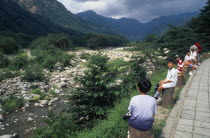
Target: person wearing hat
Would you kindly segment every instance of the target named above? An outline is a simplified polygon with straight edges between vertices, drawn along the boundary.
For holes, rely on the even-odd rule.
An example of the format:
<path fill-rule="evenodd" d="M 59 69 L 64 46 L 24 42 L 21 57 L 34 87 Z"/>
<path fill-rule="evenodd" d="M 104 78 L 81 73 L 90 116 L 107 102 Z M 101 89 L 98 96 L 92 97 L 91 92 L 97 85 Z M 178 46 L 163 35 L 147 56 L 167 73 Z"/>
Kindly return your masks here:
<path fill-rule="evenodd" d="M 195 43 L 196 48 L 197 46 L 197 57 L 198 65 L 200 65 L 201 61 L 200 55 L 201 55 L 202 50 L 203 50 L 201 45 L 197 42 L 198 43 Z"/>
<path fill-rule="evenodd" d="M 192 45 L 190 48 L 190 51 L 192 51 L 192 49 L 194 49 L 197 53 L 198 49 L 196 45 Z"/>
<path fill-rule="evenodd" d="M 176 55 L 175 58 L 178 63 L 177 70 L 178 74 L 182 74 L 183 73 L 184 63 L 184 62 L 179 55 Z"/>

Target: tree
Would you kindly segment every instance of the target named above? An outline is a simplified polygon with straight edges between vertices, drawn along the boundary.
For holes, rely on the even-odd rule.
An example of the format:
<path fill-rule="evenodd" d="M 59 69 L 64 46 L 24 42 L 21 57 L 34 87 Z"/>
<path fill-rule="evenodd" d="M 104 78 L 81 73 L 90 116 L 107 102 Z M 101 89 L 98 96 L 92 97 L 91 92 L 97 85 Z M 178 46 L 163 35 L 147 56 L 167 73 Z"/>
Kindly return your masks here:
<path fill-rule="evenodd" d="M 210 24 L 209 26 L 210 20 L 210 0 L 209 0 L 205 3 L 208 4 L 200 10 L 201 12 L 200 16 L 196 18 L 193 18 L 191 22 L 188 24 L 190 28 L 192 28 L 194 32 L 198 33 L 197 34 L 198 39 L 199 37 L 199 42 L 201 42 L 209 45 L 210 29 Z"/>
<path fill-rule="evenodd" d="M 1 37 L 0 40 L 0 50 L 1 50 L 6 54 L 12 54 L 17 53 L 20 47 L 19 46 L 17 42 L 14 38 L 10 37 Z"/>
<path fill-rule="evenodd" d="M 120 90 L 114 83 L 116 75 L 113 71 L 109 70 L 107 62 L 108 62 L 109 58 L 106 56 L 102 56 L 101 54 L 97 54 L 90 57 L 90 60 L 87 66 L 88 70 L 86 71 L 84 76 L 78 79 L 78 81 L 81 85 L 81 88 L 79 88 L 74 92 L 72 97 L 69 98 L 74 106 L 73 110 L 74 116 L 75 121 L 82 126 L 92 126 L 94 118 L 95 119 L 102 119 L 106 117 L 107 113 L 107 109 L 108 109 L 113 106 L 114 102 L 119 94 L 120 94 Z"/>

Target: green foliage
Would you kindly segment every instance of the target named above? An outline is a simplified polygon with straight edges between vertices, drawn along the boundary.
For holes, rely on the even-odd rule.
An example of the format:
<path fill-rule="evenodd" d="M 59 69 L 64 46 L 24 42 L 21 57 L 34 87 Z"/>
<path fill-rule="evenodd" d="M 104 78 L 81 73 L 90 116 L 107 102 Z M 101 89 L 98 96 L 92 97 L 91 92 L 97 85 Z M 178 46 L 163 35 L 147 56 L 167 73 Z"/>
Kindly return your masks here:
<path fill-rule="evenodd" d="M 88 65 L 87 64 L 88 69 L 83 77 L 78 80 L 81 85 L 82 83 L 82 87 L 77 89 L 73 94 L 73 95 L 70 99 L 75 107 L 73 109 L 75 120 L 76 122 L 80 124 L 81 128 L 84 124 L 87 125 L 93 125 L 91 124 L 94 118 L 95 119 L 102 119 L 106 117 L 108 108 L 112 107 L 114 102 L 120 93 L 119 92 L 119 88 L 116 86 L 114 84 L 116 73 L 110 70 L 109 70 L 107 62 L 108 62 L 109 58 L 100 54 L 96 54 L 98 55 L 92 55 L 90 58 Z"/>
<path fill-rule="evenodd" d="M 92 129 L 88 130 L 78 133 L 77 137 L 80 138 L 80 137 L 91 138 L 95 138 L 99 137 L 102 138 L 106 138 L 111 137 L 109 138 L 114 138 L 118 137 L 119 138 L 123 137 L 127 137 L 128 125 L 128 123 L 122 119 L 122 116 L 128 111 L 127 108 L 129 105 L 129 104 L 131 97 L 138 94 L 136 91 L 132 89 L 130 94 L 129 97 L 124 97 L 119 101 L 121 102 L 117 102 L 114 108 L 110 110 L 108 116 L 106 120 L 101 121 Z M 153 87 L 149 93 L 149 95 L 154 95 L 154 91 L 153 91 L 156 84 L 159 82 L 160 78 L 164 78 L 168 70 L 164 69 L 157 72 L 152 76 L 151 81 Z M 164 126 L 165 122 L 166 121 L 163 121 L 155 120 L 155 122 L 153 126 L 153 130 L 155 137 L 156 138 L 160 137 L 160 135 Z"/>
<path fill-rule="evenodd" d="M 15 39 L 15 40 L 20 47 L 23 48 L 27 48 L 30 44 L 32 42 L 33 38 L 32 36 L 21 33 L 6 32 L 1 31 L 0 33 L 0 37 L 2 38 L 9 37 Z"/>
<path fill-rule="evenodd" d="M 49 124 L 49 126 L 47 126 L 39 128 L 36 129 L 35 132 L 37 138 L 41 138 L 45 137 L 50 138 L 70 137 L 74 137 L 72 136 L 75 135 L 75 132 L 78 128 L 78 126 L 73 123 L 73 118 L 72 114 L 69 114 L 68 110 L 63 110 L 61 114 L 59 115 L 56 114 L 52 112 L 49 112 L 48 118 L 44 119 L 45 123 Z"/>
<path fill-rule="evenodd" d="M 77 137 L 80 138 L 84 137 L 85 138 L 98 138 L 96 137 L 105 138 L 120 138 L 127 137 L 128 125 L 128 123 L 122 119 L 122 116 L 127 112 L 127 108 L 131 97 L 125 97 L 127 98 L 123 98 L 120 102 L 117 102 L 114 108 L 110 110 L 108 115 L 107 119 L 102 121 L 97 125 L 94 128 L 94 129 L 84 131 L 80 133 L 78 133 Z"/>
<path fill-rule="evenodd" d="M 0 58 L 1 56 L 0 61 L 0 68 L 4 68 L 8 66 L 10 62 L 10 59 L 5 55 L 1 52 L 0 53 Z"/>
<path fill-rule="evenodd" d="M 62 50 L 69 50 L 73 48 L 74 47 L 72 43 L 72 38 L 69 36 L 65 34 L 49 34 L 48 36 L 44 37 L 40 37 L 33 41 L 31 45 L 29 46 L 33 48 L 47 49 L 52 46 L 56 47 Z"/>
<path fill-rule="evenodd" d="M 17 42 L 14 38 L 10 37 L 0 37 L 0 50 L 4 52 L 6 54 L 12 54 L 17 53 L 20 47 L 19 46 Z"/>
<path fill-rule="evenodd" d="M 45 99 L 46 95 L 47 97 L 46 93 L 42 91 L 38 88 L 36 89 L 34 89 L 29 93 L 36 94 L 40 95 L 40 99 Z"/>
<path fill-rule="evenodd" d="M 210 2 L 209 0 L 206 2 L 206 6 L 202 7 L 204 8 L 200 10 L 201 12 L 200 16 L 196 18 L 194 18 L 189 24 L 189 26 L 192 30 L 193 28 L 193 31 L 197 33 L 196 37 L 200 40 L 199 42 L 203 43 L 209 46 L 210 29 L 209 23 L 210 21 Z"/>
<path fill-rule="evenodd" d="M 130 62 L 128 68 L 127 66 L 127 70 L 126 74 L 124 74 L 122 78 L 122 82 L 121 86 L 125 95 L 131 94 L 129 93 L 128 92 L 136 88 L 136 83 L 142 79 L 146 78 L 146 72 L 145 68 L 140 65 L 144 62 L 142 59 L 135 58 L 137 59 L 135 59 L 131 61 Z"/>
<path fill-rule="evenodd" d="M 91 55 L 88 53 L 83 53 L 80 55 L 80 59 L 84 59 L 88 60 Z"/>
<path fill-rule="evenodd" d="M 37 81 L 41 81 L 45 80 L 45 74 L 43 73 L 43 69 L 38 66 L 35 64 L 30 64 L 25 68 L 25 72 L 23 73 L 22 80 L 28 81 L 30 82 Z"/>
<path fill-rule="evenodd" d="M 114 70 L 117 71 L 118 70 L 119 72 L 120 68 L 120 67 L 124 67 L 129 64 L 127 63 L 129 62 L 127 62 L 122 59 L 114 59 L 116 60 L 112 60 L 112 61 L 108 63 L 110 70 Z"/>
<path fill-rule="evenodd" d="M 157 37 L 159 37 L 154 34 L 152 34 L 148 35 L 148 36 L 144 38 L 144 42 L 149 43 L 156 42 L 157 41 Z"/>
<path fill-rule="evenodd" d="M 13 57 L 10 63 L 9 68 L 14 69 L 18 69 L 16 70 L 23 69 L 26 65 L 27 67 L 28 62 L 29 64 L 28 56 L 24 53 L 20 53 L 22 54 L 19 54 Z"/>
<path fill-rule="evenodd" d="M 3 107 L 3 111 L 6 112 L 11 112 L 22 107 L 24 105 L 25 101 L 21 98 L 16 97 L 11 95 L 12 96 L 10 96 L 5 100 L 3 100 L 2 107 Z"/>
<path fill-rule="evenodd" d="M 90 48 L 93 49 L 101 48 L 102 46 L 102 48 L 105 47 L 114 47 L 121 46 L 128 41 L 123 37 L 119 36 L 113 36 L 103 35 L 95 34 L 89 33 L 91 34 L 86 35 L 85 40 L 86 45 Z"/>
<path fill-rule="evenodd" d="M 17 71 L 12 71 L 6 68 L 7 69 L 0 70 L 0 81 L 1 81 L 8 78 L 13 78 L 21 75 L 21 73 Z"/>

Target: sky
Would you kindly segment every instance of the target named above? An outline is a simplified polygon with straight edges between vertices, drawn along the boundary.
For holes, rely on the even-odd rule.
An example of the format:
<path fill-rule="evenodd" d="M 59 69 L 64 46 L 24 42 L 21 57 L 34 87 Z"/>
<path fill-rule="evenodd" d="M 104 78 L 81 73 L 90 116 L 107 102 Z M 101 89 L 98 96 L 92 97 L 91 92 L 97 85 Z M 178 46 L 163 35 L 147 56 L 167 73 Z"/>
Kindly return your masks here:
<path fill-rule="evenodd" d="M 138 20 L 143 23 L 147 22 L 153 19 L 161 16 L 165 16 L 178 14 L 186 12 L 192 12 L 197 11 L 202 8 L 205 4 L 207 0 L 57 0 L 60 2 L 70 11 L 73 13 L 77 13 L 82 12 L 88 10 L 92 10 L 99 14 L 107 17 L 120 18 L 124 17 L 137 19 Z"/>

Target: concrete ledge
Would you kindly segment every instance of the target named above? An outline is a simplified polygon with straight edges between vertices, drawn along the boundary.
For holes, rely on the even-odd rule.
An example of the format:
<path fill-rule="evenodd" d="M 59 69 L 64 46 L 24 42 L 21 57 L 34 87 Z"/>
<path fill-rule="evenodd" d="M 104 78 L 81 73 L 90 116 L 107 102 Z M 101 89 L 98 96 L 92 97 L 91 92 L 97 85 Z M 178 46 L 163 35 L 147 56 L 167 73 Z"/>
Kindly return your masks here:
<path fill-rule="evenodd" d="M 164 138 L 173 138 L 173 136 L 178 132 L 175 132 L 176 128 L 177 125 L 183 108 L 184 107 L 184 103 L 186 99 L 186 97 L 189 91 L 189 87 L 191 86 L 191 83 L 195 75 L 191 76 L 190 76 L 186 84 L 182 90 L 179 96 L 179 98 L 172 110 L 167 119 L 166 122 L 165 126 L 162 131 L 161 137 Z M 202 62 L 204 63 L 208 60 L 206 58 L 206 60 Z"/>
<path fill-rule="evenodd" d="M 179 98 L 172 110 L 167 119 L 166 122 L 165 126 L 162 131 L 161 137 L 164 138 L 170 138 L 172 134 L 176 133 L 175 132 L 175 128 L 177 125 L 178 121 L 180 117 L 183 106 L 188 90 L 188 89 L 190 86 L 191 82 L 193 78 L 193 76 L 190 76 L 186 84 L 182 90 L 179 96 Z"/>

